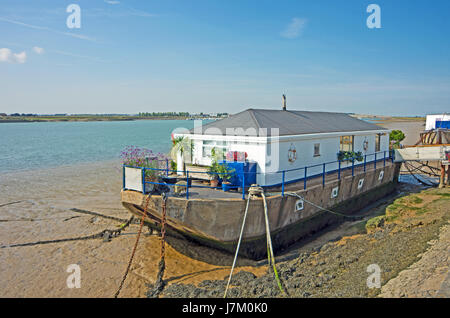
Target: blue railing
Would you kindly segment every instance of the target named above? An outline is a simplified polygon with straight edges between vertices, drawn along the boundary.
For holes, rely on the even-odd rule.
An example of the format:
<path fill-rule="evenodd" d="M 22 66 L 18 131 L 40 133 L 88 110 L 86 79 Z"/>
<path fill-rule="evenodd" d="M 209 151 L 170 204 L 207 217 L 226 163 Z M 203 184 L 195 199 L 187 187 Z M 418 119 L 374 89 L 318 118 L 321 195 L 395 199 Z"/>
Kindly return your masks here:
<path fill-rule="evenodd" d="M 355 168 L 362 166 L 364 173 L 370 165 L 373 165 L 374 171 L 377 167 L 377 162 L 382 162 L 385 167 L 388 160 L 394 161 L 394 151 L 383 151 L 370 154 L 365 154 L 362 161 L 350 160 L 340 160 L 329 162 L 298 168 L 266 173 L 258 172 L 241 172 L 239 173 L 242 178 L 242 184 L 238 186 L 234 184 L 234 188 L 241 187 L 242 199 L 245 199 L 246 188 L 248 188 L 245 183 L 245 174 L 251 174 L 262 175 L 266 176 L 271 175 L 281 175 L 281 182 L 262 186 L 263 188 L 274 187 L 281 187 L 281 195 L 284 196 L 285 192 L 285 186 L 292 183 L 303 181 L 303 185 L 305 190 L 307 189 L 307 182 L 308 180 L 322 176 L 322 184 L 324 187 L 326 180 L 326 176 L 332 174 L 336 173 L 339 181 L 343 171 L 351 169 L 352 177 L 355 173 Z M 125 167 L 141 169 L 142 187 L 143 193 L 147 193 L 147 184 L 186 187 L 186 199 L 189 199 L 189 188 L 202 188 L 219 189 L 222 187 L 216 187 L 196 184 L 192 184 L 192 180 L 197 178 L 192 178 L 192 174 L 200 174 L 217 175 L 219 179 L 221 175 L 226 175 L 235 174 L 235 172 L 221 173 L 214 172 L 173 170 L 169 169 L 169 160 L 166 160 L 166 168 L 152 168 L 123 165 L 123 189 L 126 189 L 125 184 Z M 164 182 L 147 181 L 146 178 L 148 171 L 152 171 L 151 173 L 158 177 L 164 176 L 169 177 L 169 173 L 175 173 L 184 172 L 186 176 L 175 178 L 186 182 L 186 184 L 175 184 Z M 299 177 L 286 181 L 286 173 L 298 172 Z M 317 167 L 321 167 L 321 172 L 313 174 L 307 173 Z M 337 169 L 327 170 L 328 165 L 337 165 Z M 345 167 L 342 167 L 342 162 L 352 162 Z M 373 161 L 367 159 L 373 156 Z"/>

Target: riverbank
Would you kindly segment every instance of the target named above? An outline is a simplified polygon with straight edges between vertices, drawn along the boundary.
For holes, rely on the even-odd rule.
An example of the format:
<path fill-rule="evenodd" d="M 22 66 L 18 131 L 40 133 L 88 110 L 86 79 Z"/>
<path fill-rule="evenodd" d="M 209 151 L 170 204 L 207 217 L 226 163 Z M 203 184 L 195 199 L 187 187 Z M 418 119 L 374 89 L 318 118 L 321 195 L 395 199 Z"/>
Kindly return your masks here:
<path fill-rule="evenodd" d="M 450 297 L 446 279 L 449 266 L 448 253 L 443 255 L 431 249 L 427 251 L 429 245 L 438 246 L 437 251 L 447 252 L 450 244 L 448 230 L 450 215 L 450 188 L 446 189 L 431 189 L 399 198 L 386 208 L 386 214 L 367 221 L 365 225 L 367 233 L 344 237 L 335 242 L 329 242 L 310 252 L 303 252 L 295 259 L 277 264 L 277 268 L 285 293 L 281 292 L 276 284 L 273 272 L 269 269 L 264 275 L 257 277 L 251 273 L 241 272 L 233 277 L 232 288 L 229 292 L 230 297 L 374 297 L 411 297 L 416 296 L 437 297 Z M 222 280 L 204 281 L 197 285 L 171 284 L 164 292 L 164 297 L 220 297 L 223 293 L 228 279 L 224 276 Z M 381 270 L 381 288 L 368 288 L 367 279 L 370 274 L 366 270 L 370 264 L 376 264 Z M 420 272 L 427 278 L 415 277 L 411 274 L 404 274 L 403 270 Z M 404 286 L 415 286 L 421 288 L 419 293 Z M 429 284 L 420 284 L 426 280 Z M 403 280 L 406 275 L 409 280 Z M 430 253 L 436 257 L 429 257 Z"/>

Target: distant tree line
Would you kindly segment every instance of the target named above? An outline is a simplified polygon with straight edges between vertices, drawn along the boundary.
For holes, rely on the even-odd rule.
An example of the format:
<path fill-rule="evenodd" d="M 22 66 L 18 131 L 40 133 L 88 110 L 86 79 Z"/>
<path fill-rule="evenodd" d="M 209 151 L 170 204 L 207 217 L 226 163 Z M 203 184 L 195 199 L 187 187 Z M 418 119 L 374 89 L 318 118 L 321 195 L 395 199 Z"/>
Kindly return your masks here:
<path fill-rule="evenodd" d="M 140 117 L 189 117 L 189 112 L 141 112 L 137 115 Z"/>
<path fill-rule="evenodd" d="M 142 112 L 138 113 L 139 118 L 140 117 L 190 117 L 194 116 L 207 117 L 213 116 L 210 114 L 206 114 L 202 112 L 198 114 L 191 114 L 188 112 Z M 228 116 L 228 113 L 218 113 L 214 116 L 220 117 L 224 117 Z"/>
<path fill-rule="evenodd" d="M 21 113 L 23 114 L 17 113 L 13 113 L 9 115 L 12 116 L 17 117 L 21 116 L 26 117 L 38 116 L 37 114 L 27 113 L 29 114 Z"/>

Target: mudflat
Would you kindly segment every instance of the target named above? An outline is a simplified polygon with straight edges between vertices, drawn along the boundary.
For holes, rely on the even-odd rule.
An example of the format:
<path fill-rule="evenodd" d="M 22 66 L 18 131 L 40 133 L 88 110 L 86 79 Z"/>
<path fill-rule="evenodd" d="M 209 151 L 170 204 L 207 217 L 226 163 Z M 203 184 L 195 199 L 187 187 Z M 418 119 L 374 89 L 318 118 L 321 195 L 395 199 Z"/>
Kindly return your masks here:
<path fill-rule="evenodd" d="M 86 240 L 17 247 L 7 247 L 13 244 L 86 236 L 108 229 L 117 229 L 121 222 L 75 212 L 70 209 L 74 208 L 91 211 L 127 220 L 131 214 L 121 206 L 120 195 L 122 178 L 120 162 L 103 162 L 16 173 L 2 174 L 0 181 L 0 278 L 1 286 L 0 297 L 112 297 L 118 288 L 128 262 L 139 226 L 132 224 L 119 236 L 106 243 L 101 239 Z M 166 273 L 165 278 L 171 282 L 184 282 L 193 283 L 207 279 L 223 278 L 229 271 L 229 266 L 212 264 L 231 264 L 232 260 L 231 256 L 214 250 L 205 251 L 203 247 L 179 242 L 180 249 L 189 249 L 182 254 L 167 244 Z M 130 273 L 119 297 L 145 297 L 148 283 L 155 283 L 160 253 L 160 239 L 156 234 L 149 236 L 142 234 Z M 81 288 L 68 288 L 66 281 L 70 274 L 66 271 L 70 264 L 79 264 L 81 271 Z M 259 275 L 265 272 L 264 268 L 242 267 Z M 212 261 L 206 262 L 199 260 L 203 254 L 207 254 Z M 184 254 L 199 255 L 197 259 L 186 256 Z"/>

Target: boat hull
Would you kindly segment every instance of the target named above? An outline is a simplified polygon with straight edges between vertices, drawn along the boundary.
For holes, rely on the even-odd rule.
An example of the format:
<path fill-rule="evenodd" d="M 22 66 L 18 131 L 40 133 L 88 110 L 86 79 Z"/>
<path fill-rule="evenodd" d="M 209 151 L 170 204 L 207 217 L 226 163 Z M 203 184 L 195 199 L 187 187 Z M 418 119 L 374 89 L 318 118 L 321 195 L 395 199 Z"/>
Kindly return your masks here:
<path fill-rule="evenodd" d="M 282 249 L 332 224 L 342 221 L 344 217 L 321 210 L 317 206 L 323 207 L 342 214 L 350 215 L 355 212 L 389 194 L 394 190 L 399 170 L 399 165 L 392 164 L 358 175 L 346 177 L 307 189 L 294 191 L 305 199 L 302 210 L 295 209 L 300 198 L 289 195 L 267 195 L 267 202 L 272 242 L 274 250 Z M 243 199 L 189 199 L 174 197 L 169 197 L 166 204 L 167 228 L 168 235 L 182 236 L 201 244 L 234 253 L 238 241 L 246 204 Z M 247 218 L 239 254 L 257 260 L 266 256 L 267 248 L 263 204 L 262 198 L 250 199 Z M 139 192 L 124 190 L 122 194 L 122 204 L 137 217 L 142 217 L 146 200 L 146 196 Z M 145 220 L 148 225 L 154 228 L 160 227 L 162 196 L 156 195 L 150 198 Z M 332 197 L 332 193 L 338 187 L 337 197 Z M 364 179 L 362 188 L 358 186 L 361 179 Z M 381 170 L 384 178 L 379 179 Z M 307 203 L 306 200 L 314 203 L 314 205 Z"/>

